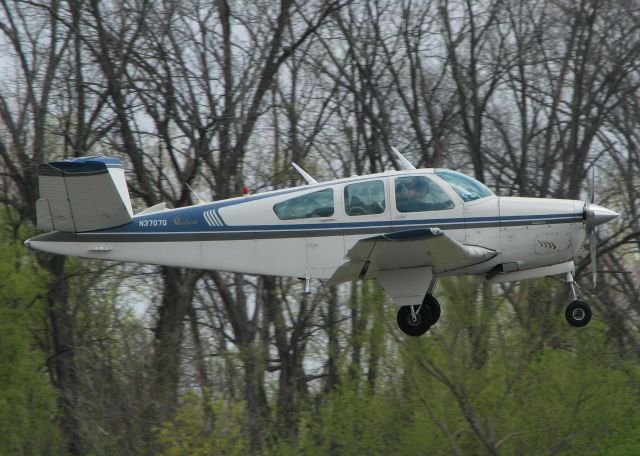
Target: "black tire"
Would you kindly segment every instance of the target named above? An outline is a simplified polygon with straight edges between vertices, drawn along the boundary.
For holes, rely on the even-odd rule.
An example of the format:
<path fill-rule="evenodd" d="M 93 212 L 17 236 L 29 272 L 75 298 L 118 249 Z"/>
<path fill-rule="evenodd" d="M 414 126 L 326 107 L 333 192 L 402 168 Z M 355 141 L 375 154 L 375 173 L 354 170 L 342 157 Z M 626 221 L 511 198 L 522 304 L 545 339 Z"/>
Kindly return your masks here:
<path fill-rule="evenodd" d="M 568 305 L 565 314 L 566 319 L 569 324 L 575 327 L 583 327 L 587 325 L 590 321 L 592 317 L 592 313 L 590 307 L 586 302 L 579 300 L 575 300 Z"/>
<path fill-rule="evenodd" d="M 435 297 L 430 294 L 426 294 L 423 303 L 423 307 L 428 307 L 430 316 L 429 326 L 433 326 L 439 319 L 441 315 L 441 308 L 439 303 Z"/>
<path fill-rule="evenodd" d="M 412 317 L 411 306 L 403 306 L 399 308 L 397 316 L 397 323 L 400 329 L 407 335 L 415 337 L 423 335 L 432 326 L 428 323 L 433 320 L 429 307 L 425 306 L 420 306 L 420 311 L 416 313 L 415 321 Z M 415 306 L 417 311 L 417 306 Z"/>

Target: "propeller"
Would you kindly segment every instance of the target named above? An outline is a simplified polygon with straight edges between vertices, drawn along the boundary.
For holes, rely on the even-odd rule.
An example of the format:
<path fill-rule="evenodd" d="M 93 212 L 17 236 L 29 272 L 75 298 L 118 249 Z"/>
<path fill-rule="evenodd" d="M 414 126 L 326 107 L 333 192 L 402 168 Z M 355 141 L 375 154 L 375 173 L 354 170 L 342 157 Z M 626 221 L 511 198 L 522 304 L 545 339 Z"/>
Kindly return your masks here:
<path fill-rule="evenodd" d="M 596 227 L 613 219 L 620 215 L 616 212 L 598 205 L 594 204 L 595 196 L 595 167 L 592 163 L 592 174 L 590 194 L 590 202 L 585 204 L 584 214 L 589 242 L 589 250 L 593 284 L 594 289 L 596 288 L 597 278 L 597 265 L 596 261 L 597 253 L 597 244 Z"/>
<path fill-rule="evenodd" d="M 591 228 L 588 227 L 589 251 L 592 273 L 592 279 L 594 291 L 596 289 L 597 277 L 597 263 L 596 259 L 597 255 L 597 238 L 595 228 L 595 226 Z M 591 166 L 592 175 L 591 178 L 590 199 L 590 203 L 592 206 L 595 202 L 595 162 L 591 162 Z"/>
<path fill-rule="evenodd" d="M 596 258 L 597 240 L 596 235 L 595 228 L 589 230 L 589 249 L 592 274 L 593 288 L 596 289 L 597 277 L 597 263 Z"/>
<path fill-rule="evenodd" d="M 619 216 L 617 212 L 592 203 L 586 203 L 584 212 L 589 242 L 590 257 L 593 276 L 593 286 L 596 287 L 596 250 L 597 246 L 596 229 L 597 226 L 607 222 Z"/>

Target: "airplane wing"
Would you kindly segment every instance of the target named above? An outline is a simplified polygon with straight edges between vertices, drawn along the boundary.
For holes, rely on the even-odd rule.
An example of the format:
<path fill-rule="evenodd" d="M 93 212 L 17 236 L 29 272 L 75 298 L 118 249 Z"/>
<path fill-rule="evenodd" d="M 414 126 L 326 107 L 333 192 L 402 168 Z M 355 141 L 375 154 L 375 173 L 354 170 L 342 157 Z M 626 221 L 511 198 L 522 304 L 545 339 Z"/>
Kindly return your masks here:
<path fill-rule="evenodd" d="M 394 232 L 360 240 L 351 248 L 347 254 L 348 261 L 339 267 L 328 281 L 329 286 L 359 278 L 367 278 L 374 277 L 378 271 L 429 267 L 433 268 L 433 273 L 439 273 L 471 266 L 488 260 L 496 256 L 499 252 L 481 247 L 462 244 L 451 238 L 443 231 L 438 228 L 423 228 Z"/>

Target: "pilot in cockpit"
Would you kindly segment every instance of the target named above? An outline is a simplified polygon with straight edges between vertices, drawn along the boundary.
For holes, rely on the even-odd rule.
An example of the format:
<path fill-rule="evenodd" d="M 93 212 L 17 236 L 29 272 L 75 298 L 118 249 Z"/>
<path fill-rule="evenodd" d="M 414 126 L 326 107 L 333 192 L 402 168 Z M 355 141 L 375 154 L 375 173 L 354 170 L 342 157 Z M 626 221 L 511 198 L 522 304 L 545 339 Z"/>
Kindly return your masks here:
<path fill-rule="evenodd" d="M 428 210 L 429 203 L 428 200 L 430 191 L 428 181 L 420 176 L 404 178 L 402 184 L 396 186 L 397 209 L 401 212 L 411 212 Z"/>
<path fill-rule="evenodd" d="M 418 202 L 426 203 L 430 191 L 428 182 L 423 179 L 414 179 L 410 185 L 408 189 L 409 199 Z"/>

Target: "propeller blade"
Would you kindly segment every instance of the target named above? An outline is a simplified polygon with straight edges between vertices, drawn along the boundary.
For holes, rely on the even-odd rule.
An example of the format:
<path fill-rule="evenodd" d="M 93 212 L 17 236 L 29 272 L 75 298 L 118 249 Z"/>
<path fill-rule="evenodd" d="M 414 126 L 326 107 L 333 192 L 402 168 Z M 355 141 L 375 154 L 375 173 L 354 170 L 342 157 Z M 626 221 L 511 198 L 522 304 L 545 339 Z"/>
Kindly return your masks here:
<path fill-rule="evenodd" d="M 589 245 L 590 257 L 592 273 L 593 284 L 593 288 L 596 289 L 597 273 L 596 253 L 597 243 L 596 234 L 595 229 L 590 229 L 589 236 Z"/>
<path fill-rule="evenodd" d="M 594 205 L 595 197 L 595 163 L 592 163 L 592 169 L 591 188 L 590 203 Z"/>

